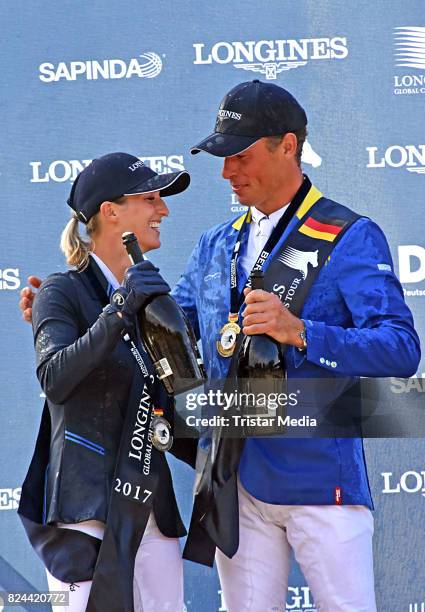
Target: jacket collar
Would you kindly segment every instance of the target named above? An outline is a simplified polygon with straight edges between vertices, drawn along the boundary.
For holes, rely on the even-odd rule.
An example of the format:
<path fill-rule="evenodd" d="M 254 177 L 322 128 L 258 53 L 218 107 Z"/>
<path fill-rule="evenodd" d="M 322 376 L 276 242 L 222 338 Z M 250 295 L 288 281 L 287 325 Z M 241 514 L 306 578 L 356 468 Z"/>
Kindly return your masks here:
<path fill-rule="evenodd" d="M 90 296 L 93 300 L 100 301 L 103 303 L 107 302 L 106 298 L 108 291 L 107 292 L 108 282 L 100 268 L 92 257 L 90 257 L 88 266 L 82 271 L 78 273 L 81 281 L 87 290 Z M 105 295 L 100 295 L 100 292 L 96 286 L 96 284 L 92 282 L 93 274 L 99 279 L 104 281 L 100 283 L 101 285 Z"/>

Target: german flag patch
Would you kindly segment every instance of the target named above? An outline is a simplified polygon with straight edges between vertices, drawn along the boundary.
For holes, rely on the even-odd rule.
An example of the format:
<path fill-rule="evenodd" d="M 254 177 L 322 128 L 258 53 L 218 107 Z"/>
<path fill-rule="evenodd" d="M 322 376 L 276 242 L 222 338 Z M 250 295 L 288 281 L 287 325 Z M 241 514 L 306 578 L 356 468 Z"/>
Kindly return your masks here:
<path fill-rule="evenodd" d="M 333 242 L 338 235 L 342 230 L 345 224 L 340 225 L 338 222 L 330 223 L 325 223 L 309 216 L 299 229 L 300 232 L 310 237 Z"/>

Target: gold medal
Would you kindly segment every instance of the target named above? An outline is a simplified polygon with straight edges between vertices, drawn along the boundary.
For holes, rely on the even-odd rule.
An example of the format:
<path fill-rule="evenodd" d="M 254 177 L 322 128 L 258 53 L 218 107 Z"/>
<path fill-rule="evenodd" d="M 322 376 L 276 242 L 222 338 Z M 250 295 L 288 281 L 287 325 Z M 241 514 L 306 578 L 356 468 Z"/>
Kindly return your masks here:
<path fill-rule="evenodd" d="M 234 321 L 230 320 L 220 329 L 220 339 L 216 343 L 217 350 L 219 354 L 223 357 L 230 357 L 233 353 L 235 348 L 236 342 L 237 337 L 241 330 L 240 326 Z"/>

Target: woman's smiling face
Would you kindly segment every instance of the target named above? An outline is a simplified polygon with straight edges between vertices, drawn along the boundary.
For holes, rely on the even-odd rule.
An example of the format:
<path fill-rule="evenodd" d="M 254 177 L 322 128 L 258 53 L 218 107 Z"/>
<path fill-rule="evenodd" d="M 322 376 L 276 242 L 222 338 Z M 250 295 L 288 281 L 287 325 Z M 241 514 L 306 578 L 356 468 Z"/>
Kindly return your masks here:
<path fill-rule="evenodd" d="M 136 236 L 143 253 L 159 248 L 161 244 L 160 239 L 160 224 L 163 218 L 170 213 L 164 201 L 160 196 L 160 191 L 127 196 L 125 201 L 119 205 L 120 229 L 124 232 L 133 232 Z"/>

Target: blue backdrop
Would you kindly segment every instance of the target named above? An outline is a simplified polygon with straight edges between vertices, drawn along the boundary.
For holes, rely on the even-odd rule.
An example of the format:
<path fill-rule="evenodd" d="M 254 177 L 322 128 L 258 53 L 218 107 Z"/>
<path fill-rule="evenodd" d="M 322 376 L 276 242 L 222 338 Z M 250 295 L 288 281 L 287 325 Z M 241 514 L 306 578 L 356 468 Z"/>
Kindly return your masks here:
<path fill-rule="evenodd" d="M 171 215 L 162 225 L 163 248 L 152 257 L 170 283 L 175 282 L 202 230 L 237 213 L 240 208 L 220 174 L 221 161 L 206 155 L 191 157 L 188 149 L 211 130 L 221 96 L 240 81 L 261 78 L 288 88 L 307 110 L 310 131 L 302 165 L 314 183 L 328 196 L 374 218 L 386 232 L 399 276 L 421 337 L 425 330 L 425 253 L 423 207 L 425 160 L 424 106 L 425 98 L 425 18 L 422 0 L 399 1 L 271 0 L 264 2 L 183 0 L 179 2 L 131 0 L 124 2 L 32 0 L 18 4 L 3 0 L 0 7 L 2 29 L 0 122 L 2 138 L 0 172 L 3 212 L 0 227 L 1 396 L 0 437 L 3 452 L 0 467 L 0 590 L 46 590 L 43 568 L 25 538 L 15 510 L 37 431 L 43 400 L 35 377 L 31 331 L 17 311 L 18 294 L 30 272 L 42 276 L 65 268 L 58 246 L 59 235 L 70 214 L 65 203 L 73 177 L 93 158 L 107 152 L 122 150 L 139 156 L 160 173 L 186 167 L 193 175 L 191 189 L 169 202 Z M 423 612 L 425 606 L 424 510 L 425 506 L 425 445 L 422 439 L 367 440 L 366 445 L 369 473 L 376 506 L 375 562 L 378 609 L 384 612 Z M 186 564 L 186 607 L 193 612 L 225 612 L 215 571 Z M 286 609 L 306 612 L 314 610 L 313 600 L 297 567 L 293 565 Z M 191 509 L 191 470 L 172 462 L 178 493 L 186 520 Z M 423 362 L 416 381 L 393 381 L 393 391 L 405 394 L 407 411 L 409 392 L 425 392 L 425 375 Z"/>

